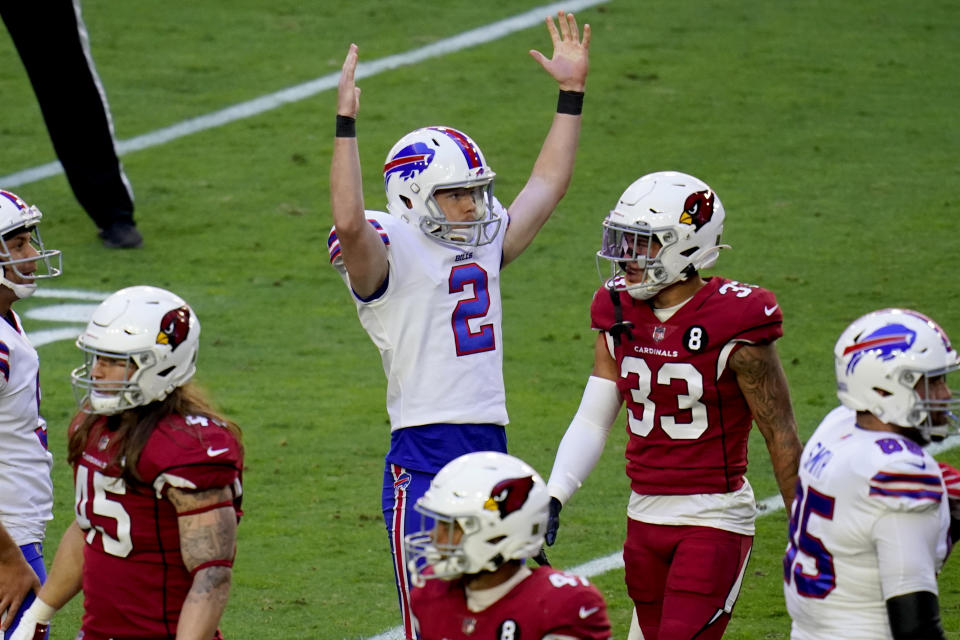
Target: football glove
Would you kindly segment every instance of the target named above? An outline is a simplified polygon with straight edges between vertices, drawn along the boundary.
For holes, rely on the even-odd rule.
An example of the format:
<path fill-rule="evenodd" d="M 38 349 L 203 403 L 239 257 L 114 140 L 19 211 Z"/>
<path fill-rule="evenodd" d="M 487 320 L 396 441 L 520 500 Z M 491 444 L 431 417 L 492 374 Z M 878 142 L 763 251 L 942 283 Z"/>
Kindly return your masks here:
<path fill-rule="evenodd" d="M 559 526 L 559 514 L 562 508 L 562 504 L 558 498 L 551 497 L 549 504 L 549 512 L 545 537 L 545 541 L 548 546 L 552 546 L 554 544 Z"/>
<path fill-rule="evenodd" d="M 37 596 L 23 614 L 14 632 L 9 636 L 9 640 L 43 640 L 47 639 L 47 633 L 50 621 L 57 609 L 44 602 Z"/>
<path fill-rule="evenodd" d="M 546 555 L 545 548 L 541 547 L 538 553 L 530 559 L 536 562 L 540 566 L 545 566 L 549 567 L 551 565 Z"/>

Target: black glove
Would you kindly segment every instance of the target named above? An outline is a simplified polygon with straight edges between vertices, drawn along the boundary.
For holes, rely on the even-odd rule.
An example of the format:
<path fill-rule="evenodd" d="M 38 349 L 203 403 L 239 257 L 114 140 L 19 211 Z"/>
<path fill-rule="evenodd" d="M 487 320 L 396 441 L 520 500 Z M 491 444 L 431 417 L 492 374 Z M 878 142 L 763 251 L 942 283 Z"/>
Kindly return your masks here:
<path fill-rule="evenodd" d="M 532 560 L 538 563 L 539 566 L 551 566 L 549 561 L 546 556 L 545 549 L 542 547 L 536 555 L 532 557 Z"/>
<path fill-rule="evenodd" d="M 559 526 L 559 515 L 562 508 L 562 504 L 556 497 L 551 497 L 549 504 L 549 513 L 545 535 L 546 545 L 551 546 L 554 544 Z"/>

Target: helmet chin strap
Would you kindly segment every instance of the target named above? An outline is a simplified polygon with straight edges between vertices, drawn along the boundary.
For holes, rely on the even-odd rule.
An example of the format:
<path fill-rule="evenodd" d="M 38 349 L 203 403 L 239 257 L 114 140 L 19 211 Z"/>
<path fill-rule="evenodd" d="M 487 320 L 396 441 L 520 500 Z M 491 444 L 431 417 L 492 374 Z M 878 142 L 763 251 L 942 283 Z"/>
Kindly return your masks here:
<path fill-rule="evenodd" d="M 0 284 L 12 290 L 18 299 L 24 299 L 30 297 L 36 290 L 36 284 L 32 283 L 28 284 L 16 284 L 7 279 L 5 276 L 0 276 Z"/>

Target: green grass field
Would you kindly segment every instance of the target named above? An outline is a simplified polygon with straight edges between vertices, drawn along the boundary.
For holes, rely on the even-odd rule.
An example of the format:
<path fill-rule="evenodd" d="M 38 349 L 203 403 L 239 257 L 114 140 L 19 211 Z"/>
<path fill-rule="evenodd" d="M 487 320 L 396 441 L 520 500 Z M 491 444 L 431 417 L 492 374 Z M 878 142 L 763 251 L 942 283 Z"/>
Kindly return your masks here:
<path fill-rule="evenodd" d="M 944 0 L 909 2 L 614 0 L 575 12 L 594 34 L 579 161 L 571 190 L 527 254 L 507 269 L 503 283 L 510 449 L 546 475 L 593 363 L 587 304 L 599 282 L 594 263 L 601 221 L 628 183 L 650 171 L 677 169 L 699 176 L 717 190 L 728 212 L 725 240 L 735 248 L 720 256 L 716 273 L 773 289 L 784 311 L 786 336 L 779 342 L 803 439 L 834 404 L 831 348 L 840 331 L 858 315 L 883 306 L 911 306 L 932 315 L 960 342 L 960 312 L 950 268 L 957 246 L 960 130 L 957 125 L 960 5 Z M 104 251 L 61 174 L 12 188 L 44 211 L 43 238 L 64 252 L 65 275 L 47 289 L 107 292 L 135 283 L 174 289 L 194 306 L 203 324 L 199 379 L 246 431 L 246 492 L 232 599 L 221 626 L 228 638 L 372 638 L 399 624 L 379 497 L 383 457 L 388 445 L 383 374 L 376 351 L 360 327 L 348 293 L 327 260 L 329 158 L 334 125 L 334 93 L 329 92 L 124 156 L 146 245 L 136 252 Z M 349 42 L 358 42 L 362 63 L 406 52 L 542 6 L 532 0 L 426 3 L 261 1 L 133 3 L 87 0 L 82 4 L 95 60 L 110 100 L 118 139 L 126 140 L 338 71 Z M 390 144 L 414 127 L 443 123 L 463 129 L 479 143 L 498 175 L 496 193 L 508 203 L 524 184 L 552 116 L 557 89 L 526 50 L 551 51 L 546 29 L 539 23 L 481 44 L 364 78 L 358 127 L 369 208 L 382 208 L 380 165 Z M 590 480 L 565 508 L 558 543 L 549 552 L 555 566 L 572 567 L 616 552 L 623 542 L 628 485 L 623 470 L 624 433 L 618 427 Z M 782 510 L 759 520 L 754 553 L 728 638 L 788 638 L 780 568 L 787 518 Z M 33 93 L 7 35 L 0 31 L 0 188 L 4 176 L 55 160 Z M 56 517 L 48 529 L 48 559 L 71 516 L 73 497 L 63 435 L 74 405 L 67 374 L 81 359 L 67 339 L 40 347 L 44 404 L 55 461 Z M 616 638 L 625 638 L 630 616 L 621 569 L 593 577 L 608 599 Z M 960 639 L 960 577 L 955 558 L 940 576 L 944 628 Z M 17 305 L 31 332 L 79 325 L 50 319 L 49 306 L 83 301 L 39 297 Z M 753 434 L 750 477 L 759 499 L 776 493 L 763 440 Z M 80 623 L 78 598 L 57 616 L 53 640 L 71 639 Z M 939 456 L 960 467 L 960 448 Z"/>

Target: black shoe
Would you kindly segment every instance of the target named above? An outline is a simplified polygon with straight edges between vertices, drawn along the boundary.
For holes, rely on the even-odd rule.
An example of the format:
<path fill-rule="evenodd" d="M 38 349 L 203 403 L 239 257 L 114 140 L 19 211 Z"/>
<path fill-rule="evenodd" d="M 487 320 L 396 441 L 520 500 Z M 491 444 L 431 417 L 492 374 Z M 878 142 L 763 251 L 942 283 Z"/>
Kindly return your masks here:
<path fill-rule="evenodd" d="M 107 248 L 118 248 L 122 249 L 139 248 L 143 242 L 143 238 L 133 223 L 125 222 L 119 222 L 99 231 L 98 235 L 103 241 L 103 245 Z"/>

